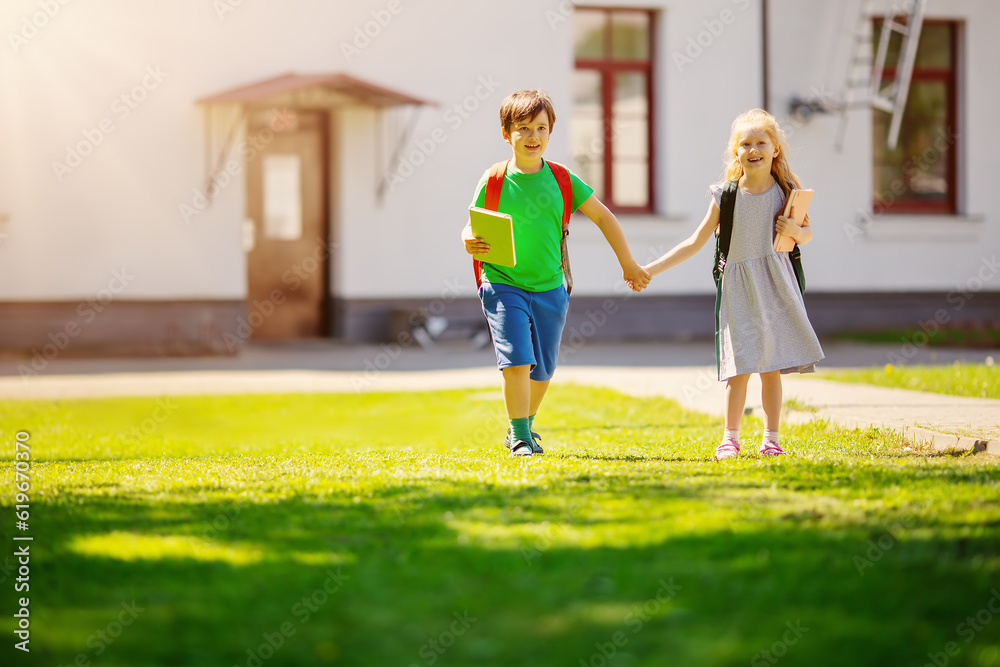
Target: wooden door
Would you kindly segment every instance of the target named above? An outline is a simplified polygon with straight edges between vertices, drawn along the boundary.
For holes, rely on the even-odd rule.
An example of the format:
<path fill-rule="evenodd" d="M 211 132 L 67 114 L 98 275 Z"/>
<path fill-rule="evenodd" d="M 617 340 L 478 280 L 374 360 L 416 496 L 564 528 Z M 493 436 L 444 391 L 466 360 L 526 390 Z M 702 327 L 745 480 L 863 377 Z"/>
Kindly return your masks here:
<path fill-rule="evenodd" d="M 328 243 L 328 193 L 326 171 L 327 139 L 327 116 L 324 112 L 292 110 L 279 115 L 274 109 L 249 113 L 246 155 L 248 225 L 253 225 L 247 242 L 248 298 L 248 320 L 253 340 L 285 340 L 322 336 L 327 333 L 326 312 L 330 255 Z"/>

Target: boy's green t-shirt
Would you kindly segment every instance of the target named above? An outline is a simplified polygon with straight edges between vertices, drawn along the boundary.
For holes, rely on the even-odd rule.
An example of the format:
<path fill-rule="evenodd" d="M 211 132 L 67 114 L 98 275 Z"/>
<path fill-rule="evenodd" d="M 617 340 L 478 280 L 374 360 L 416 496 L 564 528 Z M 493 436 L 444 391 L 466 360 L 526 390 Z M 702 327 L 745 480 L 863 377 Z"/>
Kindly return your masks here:
<path fill-rule="evenodd" d="M 558 184 L 547 162 L 541 170 L 533 174 L 526 174 L 515 170 L 512 162 L 508 167 L 498 206 L 499 211 L 512 216 L 517 262 L 515 268 L 482 263 L 482 278 L 485 282 L 505 284 L 533 292 L 546 291 L 560 287 L 563 283 L 561 260 L 562 219 L 563 201 Z M 593 189 L 570 170 L 573 194 L 571 211 L 575 210 L 593 194 Z M 478 184 L 472 206 L 484 207 L 485 189 L 489 174 L 488 169 Z"/>

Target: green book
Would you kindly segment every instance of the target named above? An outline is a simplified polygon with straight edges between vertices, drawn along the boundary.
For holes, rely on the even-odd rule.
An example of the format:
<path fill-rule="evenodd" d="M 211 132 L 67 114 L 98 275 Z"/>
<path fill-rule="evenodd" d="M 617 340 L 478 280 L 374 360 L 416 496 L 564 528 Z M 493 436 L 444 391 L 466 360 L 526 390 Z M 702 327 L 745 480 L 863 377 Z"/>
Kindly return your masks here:
<path fill-rule="evenodd" d="M 474 255 L 475 260 L 508 267 L 516 267 L 516 258 L 512 220 L 511 215 L 477 207 L 470 207 L 470 217 L 472 232 L 475 236 L 483 239 L 491 246 L 488 253 Z"/>

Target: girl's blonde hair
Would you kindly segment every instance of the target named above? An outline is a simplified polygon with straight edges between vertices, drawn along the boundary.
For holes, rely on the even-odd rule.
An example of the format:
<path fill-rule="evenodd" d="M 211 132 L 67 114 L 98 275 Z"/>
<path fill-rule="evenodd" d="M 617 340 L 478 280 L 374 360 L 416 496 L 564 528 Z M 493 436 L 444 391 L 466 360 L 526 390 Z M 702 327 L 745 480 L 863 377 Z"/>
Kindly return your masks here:
<path fill-rule="evenodd" d="M 741 133 L 748 127 L 764 131 L 778 150 L 778 155 L 772 160 L 771 174 L 783 191 L 786 199 L 791 189 L 801 187 L 799 179 L 792 171 L 787 160 L 788 148 L 784 133 L 773 116 L 763 109 L 755 108 L 740 115 L 732 123 L 730 140 L 724 155 L 725 169 L 725 180 L 738 180 L 743 174 L 743 169 L 738 157 L 738 146 Z"/>

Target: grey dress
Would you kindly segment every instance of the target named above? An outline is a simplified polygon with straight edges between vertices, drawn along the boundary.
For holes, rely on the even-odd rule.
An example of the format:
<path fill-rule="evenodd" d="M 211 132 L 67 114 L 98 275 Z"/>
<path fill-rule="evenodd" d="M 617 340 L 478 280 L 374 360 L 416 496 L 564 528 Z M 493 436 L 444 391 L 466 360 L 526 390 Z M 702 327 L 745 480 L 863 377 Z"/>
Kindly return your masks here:
<path fill-rule="evenodd" d="M 807 373 L 815 370 L 814 365 L 825 357 L 807 316 L 803 300 L 787 252 L 777 254 L 773 249 L 774 217 L 783 208 L 785 196 L 776 183 L 764 193 L 750 194 L 738 188 L 730 249 L 723 275 L 719 317 L 719 381 L 725 380 L 736 375 L 774 371 Z M 721 205 L 722 183 L 709 187 L 717 205 Z"/>

